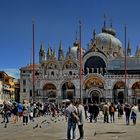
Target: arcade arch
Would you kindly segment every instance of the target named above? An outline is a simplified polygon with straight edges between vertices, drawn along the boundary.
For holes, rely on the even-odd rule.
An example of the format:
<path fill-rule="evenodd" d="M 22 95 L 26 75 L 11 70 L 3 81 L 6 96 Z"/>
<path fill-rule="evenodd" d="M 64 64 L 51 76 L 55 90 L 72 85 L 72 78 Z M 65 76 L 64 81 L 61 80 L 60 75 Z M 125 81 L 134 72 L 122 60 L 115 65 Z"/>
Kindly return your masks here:
<path fill-rule="evenodd" d="M 74 84 L 70 81 L 65 82 L 62 86 L 61 91 L 62 100 L 63 99 L 73 99 L 74 98 L 76 94 L 75 95 L 76 90 Z"/>
<path fill-rule="evenodd" d="M 132 85 L 132 103 L 133 103 L 136 104 L 134 103 L 138 104 L 136 103 L 140 104 L 140 81 L 136 82 Z"/>
<path fill-rule="evenodd" d="M 56 86 L 52 83 L 46 83 L 43 87 L 43 96 L 45 96 L 47 98 L 56 98 L 57 95 L 56 90 Z"/>
<path fill-rule="evenodd" d="M 114 103 L 119 103 L 117 102 L 124 103 L 125 102 L 127 94 L 126 96 L 125 91 L 125 83 L 122 81 L 117 81 L 114 86 L 113 89 L 113 93 Z"/>

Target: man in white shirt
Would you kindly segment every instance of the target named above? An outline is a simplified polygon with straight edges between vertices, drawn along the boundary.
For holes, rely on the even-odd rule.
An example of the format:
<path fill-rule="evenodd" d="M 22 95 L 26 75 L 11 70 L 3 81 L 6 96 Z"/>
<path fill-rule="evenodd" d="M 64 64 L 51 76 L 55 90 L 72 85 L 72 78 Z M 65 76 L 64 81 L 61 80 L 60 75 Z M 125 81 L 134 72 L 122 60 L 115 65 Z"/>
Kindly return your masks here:
<path fill-rule="evenodd" d="M 67 140 L 71 140 L 71 128 L 73 131 L 72 130 L 73 133 L 73 140 L 76 140 L 76 122 L 73 122 L 72 119 L 72 114 L 73 112 L 77 113 L 77 109 L 74 105 L 72 101 L 71 101 L 67 103 L 68 107 L 66 108 L 65 113 L 66 119 L 68 123 L 67 132 Z"/>

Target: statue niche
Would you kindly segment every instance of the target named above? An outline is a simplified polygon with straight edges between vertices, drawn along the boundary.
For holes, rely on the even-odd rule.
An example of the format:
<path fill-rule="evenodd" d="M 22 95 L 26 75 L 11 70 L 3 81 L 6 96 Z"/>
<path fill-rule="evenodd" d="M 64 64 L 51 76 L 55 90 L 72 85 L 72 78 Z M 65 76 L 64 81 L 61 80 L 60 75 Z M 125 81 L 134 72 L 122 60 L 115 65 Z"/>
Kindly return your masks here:
<path fill-rule="evenodd" d="M 70 61 L 67 61 L 64 65 L 64 69 L 75 69 L 77 66 L 74 62 Z"/>
<path fill-rule="evenodd" d="M 56 64 L 55 64 L 51 62 L 51 64 L 50 62 L 47 66 L 47 69 L 56 69 Z"/>

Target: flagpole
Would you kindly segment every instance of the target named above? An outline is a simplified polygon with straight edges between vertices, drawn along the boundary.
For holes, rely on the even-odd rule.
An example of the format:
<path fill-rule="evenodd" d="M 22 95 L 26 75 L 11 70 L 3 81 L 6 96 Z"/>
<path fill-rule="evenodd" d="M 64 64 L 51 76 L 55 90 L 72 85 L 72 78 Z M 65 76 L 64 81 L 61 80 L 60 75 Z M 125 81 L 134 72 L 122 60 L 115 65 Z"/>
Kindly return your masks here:
<path fill-rule="evenodd" d="M 125 88 L 126 100 L 128 103 L 128 99 L 127 88 L 127 53 L 126 49 L 127 51 L 126 46 L 126 23 L 125 26 Z"/>
<path fill-rule="evenodd" d="M 35 102 L 35 97 L 36 99 L 35 94 L 35 49 L 34 36 L 34 20 L 32 20 L 32 49 L 33 63 L 33 76 L 32 74 L 33 82 L 33 86 L 32 84 L 33 88 L 33 102 Z"/>
<path fill-rule="evenodd" d="M 79 38 L 80 36 L 79 44 L 80 48 L 79 46 L 80 50 L 80 100 L 82 103 L 82 49 L 81 45 L 82 47 L 81 38 L 81 21 L 79 21 Z"/>

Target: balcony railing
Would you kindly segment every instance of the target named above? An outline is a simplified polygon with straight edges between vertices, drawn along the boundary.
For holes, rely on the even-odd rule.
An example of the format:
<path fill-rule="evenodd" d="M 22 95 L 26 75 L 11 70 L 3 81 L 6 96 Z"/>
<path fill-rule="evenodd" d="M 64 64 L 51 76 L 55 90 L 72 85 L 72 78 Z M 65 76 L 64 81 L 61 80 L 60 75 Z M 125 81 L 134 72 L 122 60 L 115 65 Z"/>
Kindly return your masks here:
<path fill-rule="evenodd" d="M 121 79 L 125 78 L 125 75 L 106 75 L 103 77 L 108 78 L 123 78 Z M 137 79 L 138 78 L 139 80 L 140 76 L 140 75 L 135 75 L 137 74 L 133 75 L 126 75 L 126 78 L 135 79 Z"/>
<path fill-rule="evenodd" d="M 44 79 L 53 80 L 59 80 L 70 79 L 68 80 L 73 79 L 79 79 L 79 75 L 53 75 L 55 76 L 51 75 L 45 75 Z"/>

